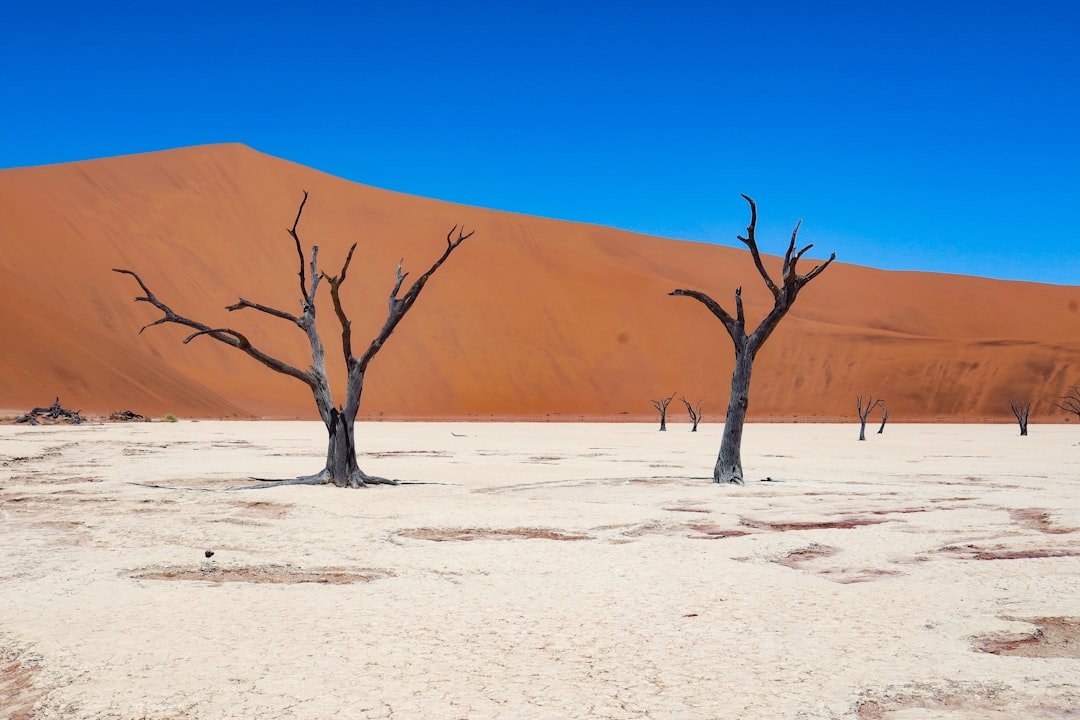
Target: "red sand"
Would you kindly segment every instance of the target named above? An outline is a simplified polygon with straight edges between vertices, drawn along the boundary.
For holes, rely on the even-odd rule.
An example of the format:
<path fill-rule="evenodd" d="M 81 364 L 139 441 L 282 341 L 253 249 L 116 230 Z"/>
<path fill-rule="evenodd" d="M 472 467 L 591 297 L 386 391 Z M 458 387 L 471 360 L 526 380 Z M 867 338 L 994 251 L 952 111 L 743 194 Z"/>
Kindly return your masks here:
<path fill-rule="evenodd" d="M 306 387 L 208 339 L 182 346 L 180 328 L 137 329 L 156 317 L 153 307 L 132 302 L 137 287 L 110 267 L 134 268 L 176 310 L 209 323 L 241 327 L 261 347 L 305 366 L 305 340 L 296 328 L 272 318 L 223 310 L 239 296 L 297 311 L 295 252 L 286 233 L 304 188 L 312 194 L 301 225 L 302 240 L 320 245 L 324 268 L 336 272 L 351 241 L 360 243 L 343 295 L 354 320 L 354 343 L 365 343 L 382 321 L 396 261 L 404 256 L 406 269 L 421 270 L 441 251 L 448 228 L 458 222 L 478 231 L 431 283 L 369 372 L 363 407 L 364 415 L 411 418 L 488 416 L 561 420 L 652 416 L 648 400 L 677 391 L 704 402 L 705 422 L 720 420 L 726 399 L 733 352 L 721 324 L 694 301 L 665 295 L 677 286 L 703 289 L 728 306 L 735 286 L 743 284 L 750 319 L 761 318 L 769 299 L 745 251 L 463 206 L 366 187 L 236 145 L 214 145 L 103 160 L 0 171 L 0 275 L 2 343 L 0 350 L 0 408 L 25 410 L 60 395 L 66 406 L 103 414 L 123 408 L 154 415 L 312 417 L 312 401 Z M 886 395 L 894 420 L 964 421 L 1007 417 L 1010 398 L 1034 399 L 1033 418 L 1063 420 L 1049 402 L 1080 377 L 1080 288 L 923 273 L 882 271 L 838 263 L 810 286 L 758 358 L 751 398 L 751 417 L 811 420 L 852 416 L 855 393 Z M 330 362 L 339 370 L 338 328 L 325 294 L 319 311 Z M 763 239 L 766 249 L 781 250 L 784 238 Z"/>

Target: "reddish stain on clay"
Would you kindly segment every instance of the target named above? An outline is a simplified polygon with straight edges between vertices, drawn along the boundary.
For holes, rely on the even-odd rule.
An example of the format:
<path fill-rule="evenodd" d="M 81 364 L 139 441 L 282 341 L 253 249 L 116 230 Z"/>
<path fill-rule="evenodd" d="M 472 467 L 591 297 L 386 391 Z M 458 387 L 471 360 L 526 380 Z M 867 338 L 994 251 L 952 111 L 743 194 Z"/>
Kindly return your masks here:
<path fill-rule="evenodd" d="M 1010 510 L 1010 516 L 1013 521 L 1025 527 L 1047 534 L 1069 534 L 1074 532 L 1076 528 L 1058 526 L 1053 524 L 1047 511 L 1036 508 Z"/>
<path fill-rule="evenodd" d="M 1036 625 L 1036 630 L 1029 634 L 1003 636 L 982 638 L 976 644 L 976 649 L 981 652 L 999 655 L 1030 657 L 1060 657 L 1080 659 L 1080 618 L 1064 617 L 1027 618 L 1026 621 Z"/>
<path fill-rule="evenodd" d="M 740 520 L 742 525 L 753 528 L 774 531 L 791 531 L 829 529 L 850 529 L 861 526 L 881 524 L 886 520 L 867 518 L 851 517 L 836 520 L 826 521 L 784 522 L 772 522 L 760 521 L 744 518 Z"/>

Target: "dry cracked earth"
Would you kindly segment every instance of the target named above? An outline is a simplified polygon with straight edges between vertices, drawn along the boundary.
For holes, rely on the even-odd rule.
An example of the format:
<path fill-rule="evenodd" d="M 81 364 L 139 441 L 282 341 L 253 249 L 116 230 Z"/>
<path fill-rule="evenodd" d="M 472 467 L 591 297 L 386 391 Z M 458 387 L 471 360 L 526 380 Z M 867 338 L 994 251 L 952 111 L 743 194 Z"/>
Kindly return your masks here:
<path fill-rule="evenodd" d="M 1007 426 L 896 425 L 866 443 L 855 442 L 853 425 L 753 425 L 747 431 L 745 458 L 751 481 L 744 489 L 708 483 L 719 426 L 692 435 L 676 424 L 664 435 L 642 425 L 379 423 L 361 429 L 364 468 L 405 484 L 357 491 L 301 487 L 232 491 L 255 477 L 310 473 L 320 461 L 322 429 L 312 423 L 184 423 L 0 429 L 0 717 L 11 718 L 751 718 L 1080 718 L 1080 428 L 1039 425 L 1024 439 Z"/>

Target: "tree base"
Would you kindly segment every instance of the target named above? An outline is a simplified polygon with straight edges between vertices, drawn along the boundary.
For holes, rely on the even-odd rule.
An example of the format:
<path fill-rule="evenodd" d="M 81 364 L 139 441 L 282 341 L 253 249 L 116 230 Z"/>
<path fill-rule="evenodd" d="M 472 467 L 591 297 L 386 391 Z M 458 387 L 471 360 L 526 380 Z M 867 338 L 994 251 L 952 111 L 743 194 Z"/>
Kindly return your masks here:
<path fill-rule="evenodd" d="M 350 473 L 348 477 L 340 481 L 332 476 L 329 470 L 325 468 L 319 472 L 312 475 L 283 479 L 261 478 L 250 478 L 261 484 L 232 488 L 234 490 L 246 490 L 298 485 L 316 485 L 333 484 L 339 487 L 345 487 L 357 489 L 374 485 L 398 485 L 399 481 L 382 477 L 369 475 L 358 469 Z"/>
<path fill-rule="evenodd" d="M 730 472 L 722 472 L 718 470 L 714 471 L 714 482 L 718 484 L 726 484 L 745 485 L 740 469 L 733 468 Z"/>

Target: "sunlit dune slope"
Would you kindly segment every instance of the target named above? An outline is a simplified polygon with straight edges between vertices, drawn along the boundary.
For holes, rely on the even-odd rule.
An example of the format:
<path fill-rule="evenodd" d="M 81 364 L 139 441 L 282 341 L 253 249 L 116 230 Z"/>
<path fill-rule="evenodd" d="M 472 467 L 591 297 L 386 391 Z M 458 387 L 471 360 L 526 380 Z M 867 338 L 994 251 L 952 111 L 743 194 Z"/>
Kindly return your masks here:
<path fill-rule="evenodd" d="M 182 346 L 180 327 L 138 328 L 157 317 L 152 306 L 133 302 L 135 283 L 110 271 L 114 267 L 134 268 L 176 310 L 212 325 L 241 328 L 258 346 L 304 367 L 307 361 L 305 337 L 289 323 L 248 311 L 224 311 L 238 296 L 297 311 L 296 252 L 287 233 L 304 189 L 312 194 L 299 229 L 306 244 L 318 244 L 324 269 L 337 271 L 351 242 L 360 244 L 342 295 L 354 322 L 354 341 L 362 348 L 383 320 L 395 262 L 420 272 L 443 250 L 447 229 L 458 223 L 477 231 L 434 279 L 369 371 L 363 414 L 388 417 L 626 418 L 650 416 L 649 400 L 676 391 L 705 404 L 706 421 L 720 419 L 726 399 L 733 354 L 721 324 L 695 301 L 666 296 L 675 287 L 699 288 L 729 305 L 735 286 L 742 285 L 751 319 L 761 318 L 769 299 L 745 251 L 457 205 L 363 186 L 236 145 L 216 145 L 61 165 L 0 171 L 0 408 L 19 409 L 62 397 L 66 404 L 96 413 L 123 409 L 188 416 L 312 416 L 308 388 L 204 337 Z M 838 264 L 809 286 L 758 359 L 751 396 L 751 417 L 808 420 L 851 416 L 856 392 L 886 394 L 894 418 L 960 421 L 1006 417 L 1011 398 L 1031 398 L 1041 419 L 1065 418 L 1049 402 L 1080 377 L 1080 289 L 935 274 L 884 271 Z M 325 294 L 319 312 L 330 363 L 340 378 L 339 329 Z"/>

